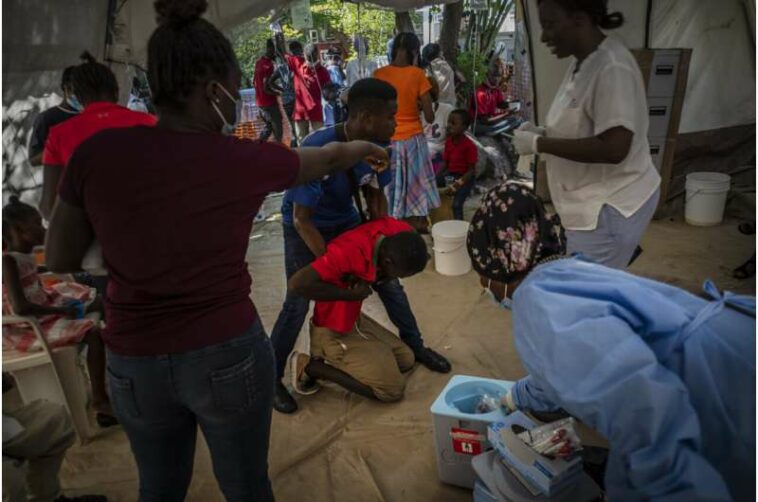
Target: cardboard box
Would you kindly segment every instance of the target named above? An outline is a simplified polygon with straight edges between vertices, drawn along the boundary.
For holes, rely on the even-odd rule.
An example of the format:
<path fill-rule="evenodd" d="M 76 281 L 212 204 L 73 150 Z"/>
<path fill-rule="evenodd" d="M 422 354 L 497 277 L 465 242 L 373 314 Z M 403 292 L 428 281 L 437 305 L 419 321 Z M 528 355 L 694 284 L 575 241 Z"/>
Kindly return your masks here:
<path fill-rule="evenodd" d="M 506 417 L 503 422 L 491 424 L 488 428 L 488 437 L 491 444 L 508 466 L 533 488 L 549 497 L 574 484 L 580 480 L 583 472 L 581 458 L 578 456 L 568 461 L 561 459 L 550 459 L 539 454 L 518 438 L 511 426 L 518 425 L 528 430 L 538 426 L 531 419 L 521 412 L 514 412 Z"/>

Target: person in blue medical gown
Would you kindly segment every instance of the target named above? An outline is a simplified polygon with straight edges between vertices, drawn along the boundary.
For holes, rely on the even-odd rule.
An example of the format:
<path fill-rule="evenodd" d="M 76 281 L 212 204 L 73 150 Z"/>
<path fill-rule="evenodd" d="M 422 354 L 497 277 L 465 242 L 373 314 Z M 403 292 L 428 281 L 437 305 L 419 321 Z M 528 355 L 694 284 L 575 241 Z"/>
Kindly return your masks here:
<path fill-rule="evenodd" d="M 501 306 L 512 310 L 515 345 L 529 376 L 519 380 L 503 399 L 505 408 L 544 412 L 562 409 L 603 434 L 611 443 L 604 481 L 610 500 L 755 500 L 755 328 L 755 298 L 720 291 L 710 282 L 705 283 L 703 296 L 586 261 L 581 256 L 565 257 L 565 234 L 557 216 L 547 213 L 541 200 L 523 186 L 508 182 L 489 191 L 473 219 L 467 242 L 468 250 L 485 291 Z"/>

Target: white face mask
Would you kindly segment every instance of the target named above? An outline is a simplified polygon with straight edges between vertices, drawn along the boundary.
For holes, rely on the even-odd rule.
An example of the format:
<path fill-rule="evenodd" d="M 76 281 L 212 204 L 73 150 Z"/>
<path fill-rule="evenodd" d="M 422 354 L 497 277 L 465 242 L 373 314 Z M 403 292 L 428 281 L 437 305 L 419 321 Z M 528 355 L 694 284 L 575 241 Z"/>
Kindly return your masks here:
<path fill-rule="evenodd" d="M 222 84 L 218 83 L 219 86 L 230 100 L 235 103 L 235 117 L 233 123 L 229 123 L 215 102 L 211 101 L 212 106 L 223 122 L 221 133 L 228 135 L 233 135 L 240 121 L 242 103 L 240 99 L 235 99 L 225 88 Z"/>
<path fill-rule="evenodd" d="M 512 306 L 513 302 L 511 298 L 508 297 L 508 287 L 507 282 L 505 285 L 504 298 L 499 302 L 494 293 L 490 288 L 492 280 L 489 278 L 487 285 L 484 289 L 483 294 L 487 295 L 493 303 L 504 309 L 512 310 Z"/>

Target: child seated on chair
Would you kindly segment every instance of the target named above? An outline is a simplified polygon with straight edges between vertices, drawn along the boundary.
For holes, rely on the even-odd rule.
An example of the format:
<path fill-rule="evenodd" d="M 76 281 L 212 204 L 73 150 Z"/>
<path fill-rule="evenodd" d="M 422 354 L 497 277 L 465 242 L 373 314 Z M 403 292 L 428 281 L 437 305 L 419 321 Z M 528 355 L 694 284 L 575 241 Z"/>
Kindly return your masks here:
<path fill-rule="evenodd" d="M 85 313 L 102 312 L 102 303 L 94 289 L 72 282 L 62 282 L 46 288 L 41 281 L 32 251 L 34 247 L 44 244 L 45 232 L 39 212 L 33 207 L 19 201 L 18 197 L 12 196 L 9 203 L 3 208 L 3 314 L 36 317 L 48 344 L 51 349 L 83 342 L 88 344 L 87 363 L 90 376 L 93 400 L 92 404 L 97 414 L 97 423 L 103 427 L 117 424 L 105 388 L 105 353 L 98 326 L 93 320 L 84 318 Z M 3 326 L 3 349 L 11 349 L 23 352 L 33 352 L 43 349 L 31 326 L 21 325 Z"/>
<path fill-rule="evenodd" d="M 464 134 L 470 124 L 470 118 L 467 112 L 461 109 L 456 109 L 449 113 L 447 128 L 447 137 L 443 157 L 444 164 L 437 178 L 438 187 L 447 187 L 444 193 L 454 197 L 452 206 L 454 218 L 458 220 L 464 220 L 463 211 L 464 203 L 472 191 L 475 180 L 475 168 L 478 157 L 477 146 Z M 452 182 L 446 184 L 446 178 Z"/>

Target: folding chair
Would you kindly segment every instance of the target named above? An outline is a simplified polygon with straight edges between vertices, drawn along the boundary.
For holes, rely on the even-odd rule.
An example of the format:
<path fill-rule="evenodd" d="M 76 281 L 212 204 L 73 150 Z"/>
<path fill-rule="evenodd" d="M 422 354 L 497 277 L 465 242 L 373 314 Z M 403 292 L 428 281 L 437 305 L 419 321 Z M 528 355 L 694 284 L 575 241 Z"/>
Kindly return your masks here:
<path fill-rule="evenodd" d="M 89 387 L 78 362 L 78 349 L 75 345 L 51 349 L 46 340 L 38 320 L 32 317 L 10 316 L 3 316 L 2 325 L 26 324 L 32 328 L 43 350 L 29 353 L 3 349 L 3 371 L 9 372 L 14 378 L 23 402 L 27 403 L 37 399 L 44 399 L 64 405 L 71 416 L 74 427 L 81 443 L 85 443 L 95 435 L 90 425 L 87 409 Z M 90 314 L 86 317 L 98 321 L 100 314 Z"/>

